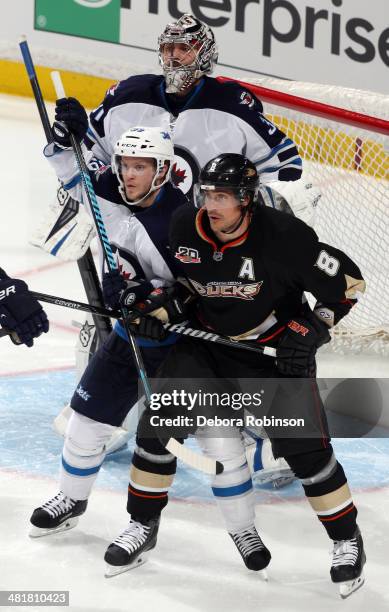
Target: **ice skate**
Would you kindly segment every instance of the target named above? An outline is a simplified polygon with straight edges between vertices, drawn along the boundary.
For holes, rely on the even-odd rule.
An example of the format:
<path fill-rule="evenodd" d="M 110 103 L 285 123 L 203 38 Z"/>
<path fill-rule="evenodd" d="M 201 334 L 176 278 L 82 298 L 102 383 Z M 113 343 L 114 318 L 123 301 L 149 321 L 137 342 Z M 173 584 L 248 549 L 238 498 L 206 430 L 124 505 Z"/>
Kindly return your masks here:
<path fill-rule="evenodd" d="M 339 584 L 339 588 L 340 596 L 345 599 L 358 589 L 363 586 L 364 582 L 363 567 L 366 561 L 362 537 L 358 527 L 353 538 L 349 540 L 338 541 L 334 541 L 332 566 L 330 571 L 332 582 Z"/>
<path fill-rule="evenodd" d="M 30 537 L 40 537 L 57 533 L 70 529 L 76 526 L 78 522 L 78 517 L 84 513 L 87 506 L 88 500 L 73 500 L 65 495 L 60 491 L 56 496 L 46 502 L 41 506 L 35 509 L 30 519 L 33 527 L 29 533 Z"/>
<path fill-rule="evenodd" d="M 271 554 L 262 541 L 254 525 L 253 526 L 235 533 L 231 533 L 229 534 L 234 542 L 247 568 L 254 571 L 261 571 L 262 576 L 266 581 L 268 578 L 267 573 L 265 569 L 271 561 Z"/>
<path fill-rule="evenodd" d="M 131 519 L 129 525 L 109 546 L 105 554 L 106 568 L 105 577 L 111 577 L 135 568 L 146 562 L 149 552 L 156 546 L 159 523 L 159 518 L 150 520 L 144 523 Z"/>

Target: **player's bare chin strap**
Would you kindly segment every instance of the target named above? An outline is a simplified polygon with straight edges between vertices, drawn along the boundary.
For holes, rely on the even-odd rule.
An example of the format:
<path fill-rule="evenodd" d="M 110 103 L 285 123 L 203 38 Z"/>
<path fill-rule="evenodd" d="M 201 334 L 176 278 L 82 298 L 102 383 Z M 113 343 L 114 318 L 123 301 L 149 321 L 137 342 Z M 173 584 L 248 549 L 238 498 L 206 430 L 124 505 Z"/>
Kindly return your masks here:
<path fill-rule="evenodd" d="M 222 231 L 220 232 L 227 235 L 232 234 L 238 230 L 241 226 L 248 212 L 248 207 L 246 206 L 241 205 L 240 208 L 241 215 L 239 220 L 236 226 L 231 229 Z"/>

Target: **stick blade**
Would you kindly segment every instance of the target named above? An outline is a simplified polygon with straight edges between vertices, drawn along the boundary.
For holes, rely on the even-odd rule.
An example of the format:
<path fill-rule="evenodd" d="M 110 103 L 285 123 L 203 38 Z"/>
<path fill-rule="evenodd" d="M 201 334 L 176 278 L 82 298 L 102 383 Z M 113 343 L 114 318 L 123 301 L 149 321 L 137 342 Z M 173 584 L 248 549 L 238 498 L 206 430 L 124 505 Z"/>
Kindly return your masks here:
<path fill-rule="evenodd" d="M 170 438 L 165 447 L 170 452 L 179 459 L 189 466 L 210 475 L 214 475 L 222 473 L 224 469 L 224 467 L 222 463 L 201 454 L 185 446 L 174 438 Z"/>

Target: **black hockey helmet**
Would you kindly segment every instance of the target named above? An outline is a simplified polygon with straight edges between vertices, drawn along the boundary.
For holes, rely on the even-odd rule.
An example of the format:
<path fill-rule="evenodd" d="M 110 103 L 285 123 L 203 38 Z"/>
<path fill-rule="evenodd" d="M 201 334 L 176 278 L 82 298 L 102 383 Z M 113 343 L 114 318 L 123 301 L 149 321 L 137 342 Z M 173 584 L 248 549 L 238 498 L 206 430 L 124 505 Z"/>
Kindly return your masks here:
<path fill-rule="evenodd" d="M 249 204 L 250 207 L 257 198 L 259 186 L 259 179 L 256 167 L 251 161 L 241 154 L 231 153 L 227 153 L 218 156 L 208 162 L 200 172 L 198 184 L 195 189 L 195 201 L 197 206 L 201 207 L 204 194 L 207 190 L 224 189 L 233 191 L 236 194 L 238 201 L 243 202 L 246 196 L 250 197 Z"/>

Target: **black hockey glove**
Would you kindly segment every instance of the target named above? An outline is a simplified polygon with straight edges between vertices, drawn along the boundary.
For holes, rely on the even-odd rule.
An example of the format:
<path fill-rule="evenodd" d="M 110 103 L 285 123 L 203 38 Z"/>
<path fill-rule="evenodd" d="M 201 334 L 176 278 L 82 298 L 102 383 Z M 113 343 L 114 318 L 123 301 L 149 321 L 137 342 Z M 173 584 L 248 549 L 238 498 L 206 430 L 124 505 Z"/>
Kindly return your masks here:
<path fill-rule="evenodd" d="M 55 114 L 55 121 L 52 128 L 53 135 L 55 144 L 59 147 L 64 149 L 71 148 L 70 132 L 80 141 L 85 137 L 88 127 L 88 116 L 84 108 L 78 100 L 72 97 L 58 99 L 56 103 Z"/>
<path fill-rule="evenodd" d="M 153 289 L 153 285 L 147 281 L 126 281 L 118 269 L 113 271 L 104 273 L 102 281 L 102 288 L 105 305 L 113 310 L 118 310 L 122 306 L 130 307 L 135 303 L 145 299 Z"/>
<path fill-rule="evenodd" d="M 16 344 L 23 343 L 29 347 L 33 347 L 33 339 L 38 337 L 49 330 L 49 323 L 45 312 L 37 300 L 30 294 L 27 284 L 22 280 L 10 278 L 4 271 L 0 269 L 0 326 L 12 332 L 15 332 L 18 338 L 11 334 L 12 341 Z"/>
<path fill-rule="evenodd" d="M 312 314 L 309 318 L 297 318 L 293 319 L 288 323 L 285 331 L 280 338 L 277 348 L 276 366 L 281 374 L 288 377 L 305 377 L 310 378 L 316 376 L 316 366 L 315 357 L 317 349 L 323 344 L 330 341 L 330 334 L 327 326 L 319 321 L 316 316 Z"/>
<path fill-rule="evenodd" d="M 127 321 L 130 325 L 130 329 L 139 336 L 146 337 L 153 340 L 160 341 L 164 340 L 168 333 L 163 326 L 164 323 L 181 323 L 186 320 L 186 308 L 175 287 L 170 288 L 161 288 L 155 289 L 148 295 L 147 299 L 134 305 L 129 312 Z"/>

